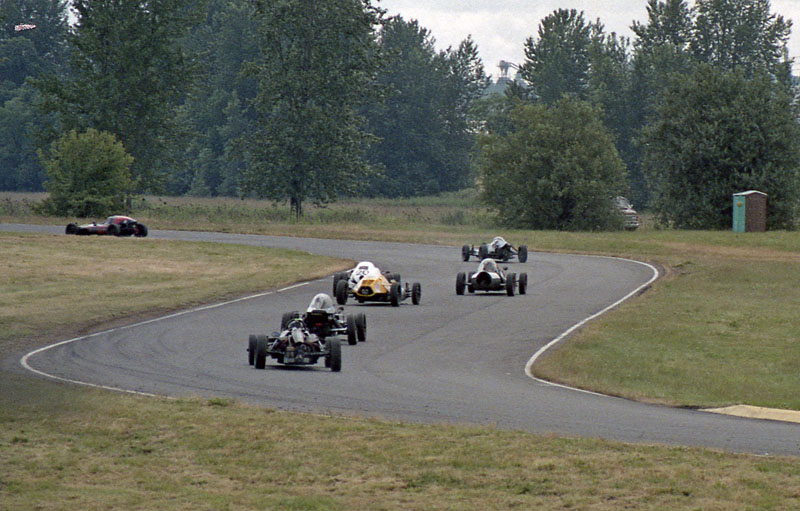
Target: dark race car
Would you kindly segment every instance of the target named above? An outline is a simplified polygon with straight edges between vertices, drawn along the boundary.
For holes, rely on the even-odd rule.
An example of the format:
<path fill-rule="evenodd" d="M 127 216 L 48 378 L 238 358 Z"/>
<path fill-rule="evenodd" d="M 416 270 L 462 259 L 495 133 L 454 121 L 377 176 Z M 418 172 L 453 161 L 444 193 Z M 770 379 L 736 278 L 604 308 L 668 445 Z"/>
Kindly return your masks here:
<path fill-rule="evenodd" d="M 286 329 L 290 322 L 296 319 L 300 319 L 309 331 L 324 341 L 328 337 L 346 335 L 348 344 L 354 345 L 358 342 L 365 342 L 367 329 L 366 317 L 364 313 L 351 314 L 345 315 L 342 308 L 337 309 L 331 297 L 324 293 L 320 293 L 313 297 L 304 315 L 297 311 L 285 313 L 281 320 L 281 330 Z"/>
<path fill-rule="evenodd" d="M 521 273 L 518 280 L 516 273 L 506 273 L 504 269 L 499 267 L 496 261 L 490 258 L 486 258 L 480 263 L 476 272 L 467 274 L 463 272 L 457 274 L 456 283 L 456 291 L 457 295 L 463 295 L 466 288 L 470 294 L 476 291 L 501 291 L 505 290 L 508 296 L 513 296 L 516 288 L 522 296 L 526 294 L 528 277 L 526 273 Z"/>
<path fill-rule="evenodd" d="M 146 237 L 148 233 L 147 227 L 134 219 L 126 216 L 116 215 L 108 217 L 103 223 L 95 223 L 79 225 L 75 223 L 71 223 L 66 226 L 65 233 L 79 235 L 105 235 Z"/>
<path fill-rule="evenodd" d="M 476 257 L 481 261 L 487 258 L 491 258 L 497 260 L 505 262 L 515 257 L 522 263 L 527 262 L 528 252 L 526 245 L 520 245 L 517 249 L 503 238 L 498 236 L 496 237 L 488 244 L 484 243 L 477 247 L 468 245 L 462 246 L 462 260 L 466 262 L 472 256 Z"/>
<path fill-rule="evenodd" d="M 341 370 L 341 347 L 339 339 L 331 338 L 323 341 L 307 329 L 300 318 L 295 318 L 280 332 L 273 332 L 270 336 L 260 335 L 250 335 L 248 343 L 248 363 L 258 369 L 265 369 L 267 356 L 274 359 L 280 364 L 289 365 L 312 365 L 323 359 L 326 367 L 337 373 Z"/>

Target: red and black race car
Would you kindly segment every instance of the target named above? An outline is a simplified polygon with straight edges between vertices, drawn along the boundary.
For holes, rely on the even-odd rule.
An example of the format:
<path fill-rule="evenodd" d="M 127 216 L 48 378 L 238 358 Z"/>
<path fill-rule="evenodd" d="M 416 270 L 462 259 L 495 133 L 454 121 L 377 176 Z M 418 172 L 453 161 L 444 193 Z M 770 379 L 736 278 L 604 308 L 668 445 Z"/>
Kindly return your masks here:
<path fill-rule="evenodd" d="M 71 223 L 67 225 L 65 230 L 66 234 L 85 235 L 104 235 L 127 236 L 134 235 L 138 237 L 142 237 L 147 236 L 148 230 L 146 226 L 127 216 L 116 215 L 108 217 L 103 223 L 95 223 L 79 225 L 75 223 Z"/>

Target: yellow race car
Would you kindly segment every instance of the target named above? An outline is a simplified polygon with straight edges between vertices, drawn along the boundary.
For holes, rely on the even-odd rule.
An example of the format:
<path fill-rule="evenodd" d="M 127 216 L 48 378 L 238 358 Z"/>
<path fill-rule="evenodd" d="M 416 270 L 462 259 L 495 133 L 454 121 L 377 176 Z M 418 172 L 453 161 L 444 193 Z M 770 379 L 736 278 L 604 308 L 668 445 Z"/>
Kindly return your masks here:
<path fill-rule="evenodd" d="M 388 302 L 393 306 L 398 306 L 401 302 L 410 297 L 414 305 L 419 305 L 421 297 L 421 285 L 417 281 L 410 286 L 407 284 L 403 285 L 399 274 L 388 272 L 382 273 L 372 262 L 359 262 L 352 270 L 335 274 L 333 284 L 334 292 L 338 305 L 345 305 L 349 297 L 356 299 L 359 303 L 370 302 Z"/>

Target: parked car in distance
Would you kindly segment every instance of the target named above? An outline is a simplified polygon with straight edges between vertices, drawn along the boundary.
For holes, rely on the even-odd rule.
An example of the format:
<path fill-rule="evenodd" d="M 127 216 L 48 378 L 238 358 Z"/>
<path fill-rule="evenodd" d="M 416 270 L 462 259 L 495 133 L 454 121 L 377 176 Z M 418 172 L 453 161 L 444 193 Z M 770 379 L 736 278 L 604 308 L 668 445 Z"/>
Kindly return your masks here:
<path fill-rule="evenodd" d="M 616 196 L 615 201 L 616 207 L 623 216 L 623 225 L 625 229 L 631 231 L 635 230 L 640 226 L 639 215 L 628 199 L 622 196 Z"/>

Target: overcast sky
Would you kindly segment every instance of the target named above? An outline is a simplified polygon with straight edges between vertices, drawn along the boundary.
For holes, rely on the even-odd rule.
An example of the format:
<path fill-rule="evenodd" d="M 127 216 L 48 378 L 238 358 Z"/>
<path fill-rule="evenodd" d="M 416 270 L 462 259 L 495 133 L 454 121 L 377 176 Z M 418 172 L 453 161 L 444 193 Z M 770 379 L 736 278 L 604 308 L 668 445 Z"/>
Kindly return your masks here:
<path fill-rule="evenodd" d="M 499 73 L 497 65 L 501 59 L 520 64 L 524 58 L 523 48 L 525 39 L 536 36 L 540 21 L 558 8 L 575 9 L 583 12 L 587 22 L 600 19 L 607 33 L 614 32 L 620 35 L 633 38 L 630 28 L 634 20 L 644 22 L 647 18 L 647 0 L 414 0 L 379 0 L 378 5 L 387 10 L 389 15 L 399 14 L 406 20 L 415 19 L 434 36 L 438 50 L 456 46 L 470 35 L 477 44 L 486 72 L 496 78 Z M 800 0 L 771 0 L 772 12 L 795 22 L 789 45 L 790 56 L 796 60 L 795 73 L 800 73 Z"/>

